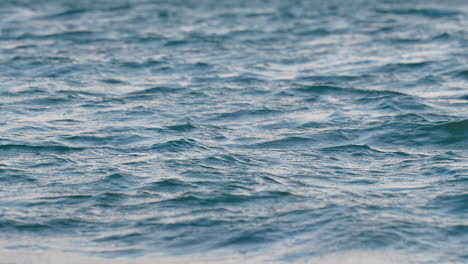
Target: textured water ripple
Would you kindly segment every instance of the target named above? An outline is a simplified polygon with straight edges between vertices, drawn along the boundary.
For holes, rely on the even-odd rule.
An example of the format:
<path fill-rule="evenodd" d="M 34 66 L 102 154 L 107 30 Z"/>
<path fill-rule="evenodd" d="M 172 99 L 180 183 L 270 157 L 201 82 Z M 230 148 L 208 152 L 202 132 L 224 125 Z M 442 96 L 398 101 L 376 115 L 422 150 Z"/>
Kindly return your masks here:
<path fill-rule="evenodd" d="M 15 260 L 16 251 L 44 264 L 66 258 L 82 263 L 105 261 L 102 257 L 146 263 L 155 259 L 165 262 L 229 262 L 361 263 L 363 259 L 371 263 L 463 263 L 467 261 L 468 227 L 468 101 L 467 4 L 463 1 L 304 1 L 151 1 L 141 0 L 95 1 L 41 0 L 1 1 L 0 6 L 0 245 L 5 261 Z"/>

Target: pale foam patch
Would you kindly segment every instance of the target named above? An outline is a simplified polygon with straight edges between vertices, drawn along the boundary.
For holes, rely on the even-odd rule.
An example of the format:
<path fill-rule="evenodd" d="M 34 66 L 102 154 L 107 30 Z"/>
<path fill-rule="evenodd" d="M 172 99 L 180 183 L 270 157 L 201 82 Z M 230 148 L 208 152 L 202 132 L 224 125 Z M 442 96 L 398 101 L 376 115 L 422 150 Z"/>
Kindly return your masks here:
<path fill-rule="evenodd" d="M 271 261 L 267 261 L 264 257 L 254 256 L 256 257 L 250 257 L 243 255 L 230 255 L 213 257 L 195 256 L 169 257 L 153 256 L 140 257 L 112 258 L 107 258 L 95 256 L 86 256 L 75 253 L 71 253 L 51 250 L 42 251 L 20 250 L 10 250 L 0 249 L 0 264 L 28 264 L 32 263 L 39 264 L 104 264 L 108 263 L 117 264 L 152 264 L 156 263 L 163 264 L 185 264 L 189 263 L 194 264 L 208 264 L 221 263 L 226 264 L 249 263 L 272 263 Z"/>
<path fill-rule="evenodd" d="M 432 259 L 427 256 L 409 256 L 398 252 L 390 251 L 353 251 L 351 252 L 337 253 L 319 258 L 309 262 L 309 263 L 326 264 L 405 264 L 426 263 Z"/>
<path fill-rule="evenodd" d="M 294 113 L 288 114 L 287 116 L 292 119 L 295 119 L 301 122 L 320 122 L 325 120 L 335 112 L 296 112 Z"/>

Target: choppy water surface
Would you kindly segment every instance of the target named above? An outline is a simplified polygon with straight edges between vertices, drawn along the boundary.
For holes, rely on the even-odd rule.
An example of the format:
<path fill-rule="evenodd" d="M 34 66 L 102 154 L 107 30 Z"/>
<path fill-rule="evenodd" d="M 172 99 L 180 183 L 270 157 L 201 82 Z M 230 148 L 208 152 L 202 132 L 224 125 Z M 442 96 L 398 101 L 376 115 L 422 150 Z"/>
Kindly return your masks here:
<path fill-rule="evenodd" d="M 0 244 L 3 260 L 13 264 L 23 258 L 57 264 L 69 253 L 77 262 L 81 257 L 119 262 L 130 259 L 184 262 L 214 258 L 218 264 L 244 258 L 241 262 L 342 263 L 353 260 L 360 263 L 377 263 L 397 258 L 399 263 L 466 263 L 468 259 L 468 9 L 467 1 L 214 1 L 137 1 L 5 0 L 0 5 Z"/>

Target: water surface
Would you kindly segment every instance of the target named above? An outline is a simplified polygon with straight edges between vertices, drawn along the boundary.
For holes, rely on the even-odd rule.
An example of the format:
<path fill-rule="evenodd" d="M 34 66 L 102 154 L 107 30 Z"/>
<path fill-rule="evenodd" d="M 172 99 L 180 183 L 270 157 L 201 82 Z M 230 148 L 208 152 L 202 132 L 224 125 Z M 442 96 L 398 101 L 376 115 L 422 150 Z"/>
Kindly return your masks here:
<path fill-rule="evenodd" d="M 156 1 L 144 0 L 86 1 L 52 0 L 9 0 L 0 2 L 0 249 L 0 263 L 60 263 L 65 260 L 80 263 L 155 263 L 209 263 L 467 263 L 468 256 L 468 4 L 464 1 L 373 1 L 369 0 L 349 1 L 241 1 Z"/>

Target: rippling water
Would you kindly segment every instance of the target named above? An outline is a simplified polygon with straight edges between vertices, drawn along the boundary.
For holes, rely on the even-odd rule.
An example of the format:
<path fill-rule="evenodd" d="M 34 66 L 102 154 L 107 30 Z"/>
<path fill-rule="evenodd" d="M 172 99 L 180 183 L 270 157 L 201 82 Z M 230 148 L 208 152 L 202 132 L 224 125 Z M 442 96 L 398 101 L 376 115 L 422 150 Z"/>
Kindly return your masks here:
<path fill-rule="evenodd" d="M 467 263 L 468 255 L 468 2 L 464 1 L 317 1 L 244 1 L 58 0 L 2 0 L 0 6 L 0 254 L 6 263 L 61 263 L 65 260 L 86 263 L 105 261 L 207 263 Z"/>

